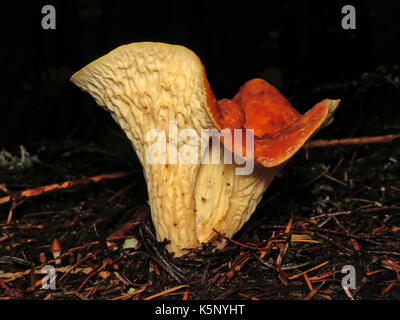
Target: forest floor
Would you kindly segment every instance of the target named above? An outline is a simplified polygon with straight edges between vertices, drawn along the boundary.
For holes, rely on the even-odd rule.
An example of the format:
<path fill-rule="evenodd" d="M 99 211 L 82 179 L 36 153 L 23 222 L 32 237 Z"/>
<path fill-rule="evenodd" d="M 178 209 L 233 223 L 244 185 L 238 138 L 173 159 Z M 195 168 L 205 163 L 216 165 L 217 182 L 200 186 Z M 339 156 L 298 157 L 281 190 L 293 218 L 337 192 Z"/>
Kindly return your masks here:
<path fill-rule="evenodd" d="M 208 247 L 185 258 L 174 259 L 167 254 L 163 244 L 156 243 L 146 200 L 146 189 L 143 177 L 132 172 L 126 176 L 74 187 L 26 199 L 14 208 L 11 223 L 6 222 L 11 205 L 7 203 L 1 205 L 0 242 L 0 281 L 2 288 L 1 298 L 46 299 L 81 299 L 146 298 L 169 289 L 175 290 L 160 297 L 166 299 L 301 299 L 307 298 L 320 299 L 400 299 L 400 207 L 399 154 L 392 154 L 390 150 L 400 149 L 400 140 L 389 143 L 358 146 L 315 148 L 301 152 L 286 167 L 267 192 L 252 217 L 224 250 L 212 254 Z M 65 147 L 53 146 L 48 159 L 42 158 L 34 171 L 1 171 L 2 183 L 9 190 L 21 190 L 113 172 L 119 162 L 94 149 L 75 145 L 77 152 L 69 152 L 71 146 Z M 57 275 L 56 290 L 46 290 L 41 287 L 42 266 L 55 265 Z M 355 289 L 344 290 L 341 282 L 348 272 L 342 273 L 343 266 L 354 266 L 355 276 Z M 129 220 L 135 226 L 120 239 L 107 244 L 106 238 Z M 54 239 L 58 240 L 62 249 L 61 262 L 56 265 L 50 249 Z"/>
<path fill-rule="evenodd" d="M 386 143 L 362 144 L 303 149 L 294 156 L 270 186 L 251 218 L 224 249 L 213 253 L 208 246 L 185 257 L 173 258 L 164 249 L 165 243 L 156 242 L 148 206 L 145 181 L 138 166 L 132 166 L 95 144 L 70 140 L 48 143 L 42 148 L 29 168 L 14 170 L 0 167 L 0 299 L 60 300 L 135 299 L 205 299 L 216 300 L 239 299 L 270 299 L 363 300 L 400 299 L 400 138 Z M 372 116 L 364 119 L 369 131 L 357 130 L 358 136 L 399 133 L 396 126 L 383 126 L 398 121 L 383 117 L 378 121 Z M 22 199 L 20 191 L 76 180 L 80 183 L 66 185 L 60 190 Z M 46 275 L 42 269 L 46 265 L 53 266 L 57 276 L 55 289 L 42 288 L 42 280 Z M 87 178 L 115 172 L 127 172 L 123 175 L 88 183 Z M 106 239 L 123 225 L 131 227 L 118 240 Z M 56 238 L 61 247 L 60 261 L 56 261 L 50 247 Z M 348 289 L 341 284 L 345 277 L 350 280 Z M 339 118 L 336 123 L 348 125 Z M 359 122 L 352 118 L 348 123 Z M 4 200 L 11 194 L 11 201 Z"/>

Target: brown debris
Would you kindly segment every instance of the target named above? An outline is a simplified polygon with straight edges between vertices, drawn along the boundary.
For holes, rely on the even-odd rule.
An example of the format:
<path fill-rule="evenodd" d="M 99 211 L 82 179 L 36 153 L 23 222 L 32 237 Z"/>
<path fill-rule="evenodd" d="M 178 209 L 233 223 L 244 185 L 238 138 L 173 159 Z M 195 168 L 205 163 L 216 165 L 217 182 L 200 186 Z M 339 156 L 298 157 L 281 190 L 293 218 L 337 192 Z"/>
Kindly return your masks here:
<path fill-rule="evenodd" d="M 131 185 L 121 178 L 65 194 L 59 192 L 29 200 L 19 207 L 10 223 L 6 221 L 9 208 L 0 206 L 3 219 L 0 223 L 0 300 L 19 299 L 43 299 L 47 300 L 66 299 L 96 300 L 161 299 L 181 300 L 196 299 L 244 299 L 248 300 L 271 299 L 312 299 L 316 300 L 359 299 L 400 299 L 400 222 L 399 218 L 400 198 L 400 181 L 395 174 L 398 164 L 391 160 L 395 155 L 378 155 L 371 165 L 369 156 L 372 149 L 365 151 L 360 148 L 335 154 L 329 151 L 322 163 L 312 155 L 308 160 L 301 157 L 296 158 L 275 187 L 277 195 L 271 194 L 240 233 L 220 252 L 207 243 L 197 250 L 188 250 L 188 256 L 174 258 L 165 249 L 166 241 L 159 243 L 155 238 L 143 184 Z M 55 291 L 41 290 L 42 270 L 43 265 L 55 265 L 57 286 Z M 350 264 L 356 269 L 356 289 L 344 289 L 340 283 L 343 278 L 342 267 Z M 28 183 L 21 180 L 18 187 L 10 183 L 16 178 L 12 175 L 1 182 L 10 197 L 11 189 L 31 190 Z M 53 238 L 63 245 L 59 257 L 48 256 Z M 138 246 L 123 248 L 125 238 L 138 240 Z M 96 176 L 96 172 L 82 172 L 74 176 Z M 56 259 L 61 259 L 60 264 L 56 265 Z M 216 237 L 223 236 L 216 231 Z"/>

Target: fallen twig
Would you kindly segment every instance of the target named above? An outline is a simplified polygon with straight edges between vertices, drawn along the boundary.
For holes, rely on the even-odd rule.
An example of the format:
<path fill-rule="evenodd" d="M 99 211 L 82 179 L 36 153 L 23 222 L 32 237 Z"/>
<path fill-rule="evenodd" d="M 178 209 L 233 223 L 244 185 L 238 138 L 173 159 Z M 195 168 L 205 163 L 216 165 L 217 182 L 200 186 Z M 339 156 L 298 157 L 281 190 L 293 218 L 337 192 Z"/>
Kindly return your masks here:
<path fill-rule="evenodd" d="M 168 289 L 164 291 L 158 293 L 145 298 L 143 299 L 146 300 L 150 300 L 157 297 L 170 293 L 185 287 L 188 287 L 188 285 L 180 285 L 173 288 L 169 289 Z"/>
<path fill-rule="evenodd" d="M 311 271 L 315 270 L 324 266 L 330 262 L 328 261 L 325 262 L 321 264 L 311 268 L 305 271 L 298 274 L 294 275 L 290 277 L 289 276 L 289 280 L 291 280 L 299 277 L 304 275 L 305 274 L 306 274 Z"/>
<path fill-rule="evenodd" d="M 43 194 L 52 192 L 80 185 L 84 185 L 89 183 L 96 182 L 106 179 L 113 179 L 123 177 L 128 175 L 130 173 L 124 172 L 114 172 L 116 173 L 104 174 L 95 176 L 76 180 L 66 181 L 62 183 L 49 185 L 22 191 L 14 192 L 7 196 L 0 198 L 0 205 L 12 201 L 12 206 L 10 210 L 7 222 L 8 223 L 11 221 L 13 208 L 25 199 Z"/>
<path fill-rule="evenodd" d="M 310 300 L 321 288 L 325 283 L 326 282 L 322 282 L 319 286 L 312 290 L 304 299 L 305 300 Z"/>
<path fill-rule="evenodd" d="M 150 283 L 146 283 L 140 288 L 139 289 L 132 292 L 116 298 L 110 299 L 113 300 L 125 300 L 129 299 L 135 295 L 136 295 L 142 292 L 146 289 L 149 284 Z"/>
<path fill-rule="evenodd" d="M 377 143 L 390 142 L 396 138 L 400 138 L 400 134 L 392 134 L 390 135 L 370 137 L 350 138 L 341 139 L 323 140 L 318 140 L 310 141 L 304 145 L 305 148 L 320 147 L 325 147 L 341 145 L 349 145 L 362 144 Z"/>

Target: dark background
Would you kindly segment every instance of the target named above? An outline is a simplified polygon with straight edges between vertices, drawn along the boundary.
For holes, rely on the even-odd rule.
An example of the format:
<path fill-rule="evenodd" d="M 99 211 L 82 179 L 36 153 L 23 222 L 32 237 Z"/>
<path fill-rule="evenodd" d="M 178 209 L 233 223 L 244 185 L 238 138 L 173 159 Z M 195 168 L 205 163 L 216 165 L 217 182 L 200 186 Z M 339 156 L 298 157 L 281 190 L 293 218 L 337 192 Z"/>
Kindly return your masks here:
<path fill-rule="evenodd" d="M 230 1 L 107 1 L 103 0 L 23 1 L 19 0 L 0 2 L 1 25 L 0 140 L 0 148 L 12 148 L 21 144 L 33 152 L 43 144 L 71 139 L 98 143 L 108 149 L 126 148 L 122 135 L 108 114 L 96 106 L 94 100 L 67 80 L 72 74 L 90 62 L 120 45 L 140 41 L 157 41 L 183 45 L 193 50 L 202 59 L 210 83 L 217 98 L 232 97 L 243 83 L 252 78 L 261 77 L 278 87 L 301 113 L 323 98 L 342 98 L 342 104 L 336 116 L 335 125 L 319 133 L 317 137 L 342 138 L 353 136 L 395 133 L 399 131 L 399 89 L 400 26 L 398 21 L 400 1 L 339 1 L 268 1 L 264 0 Z M 42 30 L 41 25 L 41 9 L 46 3 L 56 7 L 56 30 Z M 342 30 L 342 7 L 347 4 L 355 5 L 357 30 Z"/>

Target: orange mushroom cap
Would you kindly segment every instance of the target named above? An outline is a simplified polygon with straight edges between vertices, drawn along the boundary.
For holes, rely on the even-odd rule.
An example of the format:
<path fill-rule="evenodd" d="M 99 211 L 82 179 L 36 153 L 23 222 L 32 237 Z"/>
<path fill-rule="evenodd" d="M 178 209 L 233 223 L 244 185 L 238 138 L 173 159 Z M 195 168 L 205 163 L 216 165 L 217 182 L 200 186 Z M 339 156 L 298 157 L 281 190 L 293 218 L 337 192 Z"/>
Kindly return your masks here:
<path fill-rule="evenodd" d="M 329 122 L 340 101 L 326 99 L 318 103 L 302 116 L 277 89 L 262 79 L 252 79 L 244 84 L 232 100 L 223 99 L 207 106 L 207 110 L 214 124 L 219 130 L 230 131 L 232 143 L 228 144 L 224 143 L 226 147 L 232 151 L 234 144 L 233 129 L 242 129 L 242 149 L 240 155 L 247 158 L 249 156 L 246 150 L 246 134 L 252 134 L 249 130 L 254 130 L 254 156 L 254 160 L 266 167 L 272 167 L 280 165 L 294 155 L 301 147 L 309 139 L 322 127 Z M 224 137 L 220 137 L 223 142 Z"/>

